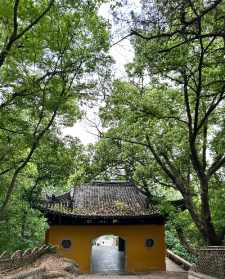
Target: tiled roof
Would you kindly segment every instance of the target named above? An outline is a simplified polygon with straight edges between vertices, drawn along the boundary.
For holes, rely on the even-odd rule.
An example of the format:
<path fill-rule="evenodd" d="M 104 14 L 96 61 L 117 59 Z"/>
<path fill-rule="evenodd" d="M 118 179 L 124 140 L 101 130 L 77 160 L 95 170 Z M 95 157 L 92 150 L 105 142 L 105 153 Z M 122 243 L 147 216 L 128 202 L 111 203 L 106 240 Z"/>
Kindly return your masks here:
<path fill-rule="evenodd" d="M 148 203 L 147 198 L 143 191 L 130 182 L 94 182 L 90 184 L 85 184 L 81 186 L 72 188 L 71 191 L 60 196 L 48 198 L 46 209 L 50 212 L 57 214 L 78 216 L 81 217 L 95 217 L 100 216 L 104 217 L 125 216 L 129 217 L 142 216 L 155 216 L 160 215 L 159 210 Z"/>

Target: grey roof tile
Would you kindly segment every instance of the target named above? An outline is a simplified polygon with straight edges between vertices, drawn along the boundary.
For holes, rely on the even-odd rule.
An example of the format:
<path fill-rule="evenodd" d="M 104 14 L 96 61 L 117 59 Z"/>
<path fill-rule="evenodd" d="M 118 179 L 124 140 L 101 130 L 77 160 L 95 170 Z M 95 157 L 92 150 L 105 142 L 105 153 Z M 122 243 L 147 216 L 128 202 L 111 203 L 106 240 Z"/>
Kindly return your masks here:
<path fill-rule="evenodd" d="M 143 191 L 130 182 L 92 182 L 94 183 L 86 184 L 72 188 L 70 192 L 53 198 L 48 201 L 48 210 L 56 213 L 77 216 L 103 216 L 107 217 L 120 216 L 148 216 L 160 214 L 159 210 L 151 205 L 148 204 L 147 197 Z"/>

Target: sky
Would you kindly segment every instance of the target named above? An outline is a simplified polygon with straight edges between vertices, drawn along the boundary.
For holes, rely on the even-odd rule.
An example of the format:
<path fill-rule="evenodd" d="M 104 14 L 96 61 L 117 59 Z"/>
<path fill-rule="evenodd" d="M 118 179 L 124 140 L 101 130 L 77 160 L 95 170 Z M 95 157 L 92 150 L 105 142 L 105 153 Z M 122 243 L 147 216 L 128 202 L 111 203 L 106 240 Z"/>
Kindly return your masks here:
<path fill-rule="evenodd" d="M 84 111 L 85 115 L 82 120 L 75 123 L 73 127 L 68 127 L 62 130 L 63 135 L 68 135 L 79 138 L 83 144 L 95 143 L 98 139 L 97 132 L 93 125 L 93 121 L 98 125 L 100 121 L 98 117 L 98 110 L 99 106 L 97 104 L 94 108 L 90 109 L 89 107 L 85 106 L 81 109 Z M 134 56 L 134 52 L 132 47 L 128 39 L 126 39 L 115 45 L 110 48 L 110 54 L 114 60 L 115 64 L 113 68 L 115 72 L 115 78 L 126 78 L 125 65 L 133 61 Z M 110 13 L 110 5 L 107 3 L 101 6 L 99 10 L 99 15 L 103 17 L 107 20 L 112 24 L 112 31 L 117 29 L 112 20 L 112 17 Z M 140 9 L 140 4 L 139 0 L 127 0 L 128 4 L 131 9 Z M 113 38 L 111 43 L 117 42 L 120 38 Z"/>

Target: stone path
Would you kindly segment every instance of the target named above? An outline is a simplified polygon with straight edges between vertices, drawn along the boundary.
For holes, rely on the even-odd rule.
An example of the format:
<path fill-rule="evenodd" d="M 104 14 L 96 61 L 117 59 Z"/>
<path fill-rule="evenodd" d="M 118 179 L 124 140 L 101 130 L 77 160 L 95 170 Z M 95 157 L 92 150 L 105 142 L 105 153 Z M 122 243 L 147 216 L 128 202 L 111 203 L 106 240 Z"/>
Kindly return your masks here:
<path fill-rule="evenodd" d="M 167 272 L 185 272 L 185 270 L 184 270 L 178 265 L 173 262 L 168 258 L 166 258 L 166 268 Z"/>
<path fill-rule="evenodd" d="M 110 273 L 117 272 L 123 272 L 124 270 L 124 265 L 125 261 L 124 254 L 123 252 L 119 252 L 117 248 L 109 246 L 93 246 L 92 249 L 92 272 L 95 273 L 107 273 L 112 272 Z"/>

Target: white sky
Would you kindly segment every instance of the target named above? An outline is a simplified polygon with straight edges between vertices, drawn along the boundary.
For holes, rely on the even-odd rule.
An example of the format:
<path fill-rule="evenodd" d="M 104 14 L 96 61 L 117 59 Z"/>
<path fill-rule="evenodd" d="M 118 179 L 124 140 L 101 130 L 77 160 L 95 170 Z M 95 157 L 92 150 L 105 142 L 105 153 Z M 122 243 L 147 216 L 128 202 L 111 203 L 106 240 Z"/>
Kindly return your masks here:
<path fill-rule="evenodd" d="M 95 122 L 97 124 L 100 122 L 98 116 L 98 105 L 92 109 L 88 108 L 87 106 L 83 108 L 85 115 L 82 120 L 75 123 L 73 127 L 70 127 L 63 129 L 63 135 L 70 135 L 74 137 L 78 137 L 83 144 L 95 143 L 98 139 L 96 130 L 91 122 Z M 110 54 L 115 62 L 113 69 L 115 73 L 116 78 L 126 78 L 125 65 L 132 62 L 134 56 L 134 52 L 132 47 L 128 39 L 126 39 L 110 48 Z M 106 3 L 101 6 L 98 13 L 112 24 L 112 30 L 117 29 L 112 20 L 112 17 L 110 13 L 110 4 Z M 135 7 L 135 10 L 140 9 L 140 4 L 139 0 L 128 0 L 128 3 L 131 9 Z M 113 39 L 113 43 L 119 39 L 120 38 Z"/>

